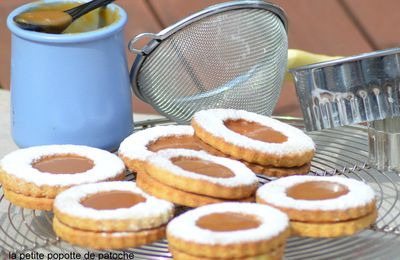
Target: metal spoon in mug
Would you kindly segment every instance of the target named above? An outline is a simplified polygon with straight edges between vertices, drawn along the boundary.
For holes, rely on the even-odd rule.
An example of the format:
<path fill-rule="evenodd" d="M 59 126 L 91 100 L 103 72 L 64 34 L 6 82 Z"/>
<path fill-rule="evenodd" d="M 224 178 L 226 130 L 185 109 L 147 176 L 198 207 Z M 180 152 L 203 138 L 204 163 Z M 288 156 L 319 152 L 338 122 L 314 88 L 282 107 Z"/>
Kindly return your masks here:
<path fill-rule="evenodd" d="M 13 18 L 14 22 L 21 28 L 27 30 L 41 32 L 58 34 L 63 32 L 73 21 L 85 14 L 97 8 L 98 8 L 106 5 L 116 0 L 94 0 L 78 6 L 68 10 L 63 11 L 59 10 L 45 10 L 31 11 L 23 13 L 18 15 Z"/>

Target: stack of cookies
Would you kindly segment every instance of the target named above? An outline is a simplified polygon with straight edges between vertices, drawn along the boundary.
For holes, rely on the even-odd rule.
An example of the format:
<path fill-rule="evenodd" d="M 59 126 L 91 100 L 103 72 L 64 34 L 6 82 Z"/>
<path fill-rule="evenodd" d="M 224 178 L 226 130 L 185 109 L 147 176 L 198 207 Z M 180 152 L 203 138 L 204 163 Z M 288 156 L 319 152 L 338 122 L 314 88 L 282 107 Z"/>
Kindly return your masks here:
<path fill-rule="evenodd" d="M 235 201 L 250 202 L 254 201 L 254 194 L 257 188 L 258 180 L 254 173 L 241 163 L 227 158 L 213 156 L 205 152 L 186 149 L 165 149 L 154 154 L 148 157 L 144 165 L 144 171 L 139 172 L 137 176 L 137 185 L 148 193 L 156 197 L 167 200 L 174 203 L 190 207 L 196 207 L 208 204 L 229 201 Z"/>
<path fill-rule="evenodd" d="M 211 259 L 215 260 L 248 259 L 279 259 L 283 256 L 286 240 L 289 235 L 288 217 L 280 211 L 268 206 L 250 203 L 220 203 L 201 207 L 187 212 L 177 217 L 170 222 L 167 227 L 167 236 L 169 244 L 169 248 L 175 260 L 204 260 Z"/>
<path fill-rule="evenodd" d="M 56 197 L 54 204 L 54 214 L 53 227 L 56 234 L 61 238 L 73 244 L 98 249 L 117 249 L 138 246 L 153 242 L 165 237 L 165 231 L 167 222 L 173 217 L 174 208 L 173 204 L 153 197 L 145 193 L 132 182 L 102 182 L 104 183 L 89 184 L 76 186 L 61 193 Z"/>
<path fill-rule="evenodd" d="M 336 237 L 352 235 L 357 232 L 370 226 L 377 219 L 377 214 L 375 194 L 371 187 L 362 182 L 352 179 L 341 177 L 299 176 L 291 176 L 270 182 L 259 188 L 257 192 L 257 203 L 266 204 L 281 210 L 289 215 L 292 234 L 297 236 L 314 237 Z"/>
<path fill-rule="evenodd" d="M 229 157 L 240 160 L 256 173 L 279 177 L 291 175 L 308 174 L 310 167 L 310 163 L 315 152 L 315 145 L 311 138 L 304 134 L 301 130 L 271 118 L 253 113 L 240 110 L 226 109 L 211 109 L 197 112 L 192 119 L 192 125 L 196 136 L 206 143 Z"/>
<path fill-rule="evenodd" d="M 179 148 L 204 151 L 213 155 L 225 157 L 239 161 L 243 163 L 256 174 L 261 174 L 273 177 L 308 174 L 311 166 L 311 160 L 315 152 L 315 146 L 312 140 L 299 129 L 268 117 L 245 111 L 228 109 L 211 109 L 198 112 L 193 116 L 192 126 L 159 126 L 141 131 L 130 136 L 123 141 L 119 149 L 119 155 L 131 171 L 140 172 L 144 167 L 143 163 L 149 155 L 164 149 Z"/>
<path fill-rule="evenodd" d="M 195 207 L 207 204 L 228 201 L 253 201 L 258 182 L 255 174 L 243 164 L 237 161 L 211 155 L 223 155 L 221 152 L 203 142 L 194 135 L 194 129 L 190 126 L 176 126 L 172 125 L 149 128 L 131 135 L 122 142 L 118 152 L 120 156 L 130 170 L 137 173 L 137 184 L 144 190 L 152 195 L 184 206 Z"/>
<path fill-rule="evenodd" d="M 129 169 L 137 174 L 137 184 L 147 192 L 157 197 L 185 206 L 196 207 L 207 204 L 233 200 L 240 201 L 251 201 L 257 181 L 255 173 L 278 177 L 290 175 L 307 174 L 310 168 L 310 162 L 315 152 L 314 142 L 299 129 L 270 118 L 246 111 L 227 109 L 212 109 L 198 112 L 193 116 L 192 126 L 159 126 L 141 131 L 130 136 L 121 143 L 118 153 Z M 186 151 L 178 151 L 173 149 L 185 149 Z M 165 149 L 172 149 L 166 153 Z"/>

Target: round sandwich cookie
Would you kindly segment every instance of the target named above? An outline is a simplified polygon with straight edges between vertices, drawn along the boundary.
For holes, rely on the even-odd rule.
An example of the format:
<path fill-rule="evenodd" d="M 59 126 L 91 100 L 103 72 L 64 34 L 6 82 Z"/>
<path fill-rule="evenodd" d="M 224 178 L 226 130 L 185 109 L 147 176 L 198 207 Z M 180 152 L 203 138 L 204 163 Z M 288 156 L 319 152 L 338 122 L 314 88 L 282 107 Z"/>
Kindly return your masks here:
<path fill-rule="evenodd" d="M 137 177 L 136 181 L 139 187 L 140 187 L 148 193 L 158 198 L 167 200 L 176 204 L 185 206 L 190 207 L 197 207 L 210 204 L 230 201 L 249 202 L 255 202 L 255 198 L 254 195 L 252 196 L 240 199 L 226 199 L 211 197 L 194 193 L 183 191 L 164 184 L 144 172 L 140 172 Z"/>
<path fill-rule="evenodd" d="M 174 211 L 174 207 L 172 203 L 158 199 L 145 193 L 132 182 L 118 181 L 120 182 L 107 182 L 82 185 L 73 187 L 59 194 L 56 198 L 54 204 L 54 212 L 53 227 L 57 236 L 66 241 L 76 245 L 98 249 L 119 249 L 138 246 L 153 242 L 165 237 L 165 231 L 167 222 L 173 217 Z"/>
<path fill-rule="evenodd" d="M 204 206 L 189 211 L 173 219 L 167 226 L 167 236 L 169 249 L 173 255 L 174 259 L 181 260 L 196 259 L 279 259 L 282 257 L 287 237 L 289 236 L 289 223 L 287 215 L 280 211 L 271 207 L 263 205 L 251 203 L 226 202 Z"/>
<path fill-rule="evenodd" d="M 131 172 L 138 172 L 143 168 L 143 164 L 148 156 L 153 155 L 154 153 L 164 149 L 180 148 L 185 149 L 198 150 L 196 151 L 203 150 L 213 154 L 222 154 L 222 153 L 203 142 L 194 135 L 194 131 L 191 126 L 175 125 L 170 125 L 166 126 L 157 126 L 136 132 L 125 139 L 121 144 L 118 153 Z"/>
<path fill-rule="evenodd" d="M 374 191 L 365 183 L 352 179 L 341 177 L 299 176 L 290 176 L 278 180 L 272 181 L 264 185 L 257 190 L 256 199 L 258 203 L 265 204 L 279 209 L 288 214 L 293 235 L 311 237 L 335 237 L 351 235 L 373 224 L 377 217 L 376 201 Z"/>
<path fill-rule="evenodd" d="M 19 206 L 32 209 L 43 210 L 52 210 L 52 206 L 55 196 L 62 191 L 72 186 L 88 183 L 117 180 L 121 180 L 125 178 L 125 167 L 122 161 L 115 155 L 107 151 L 91 147 L 76 145 L 49 145 L 45 146 L 38 146 L 17 150 L 5 156 L 0 162 L 0 179 L 3 185 L 4 196 L 12 203 Z"/>
<path fill-rule="evenodd" d="M 242 110 L 224 109 L 211 109 L 197 112 L 192 119 L 192 124 L 196 135 L 204 142 L 226 154 L 232 156 L 233 158 L 243 160 L 250 163 L 254 163 L 266 166 L 271 166 L 284 168 L 297 167 L 308 164 L 312 159 L 315 152 L 315 145 L 311 138 L 306 135 L 299 129 L 271 118 Z"/>
<path fill-rule="evenodd" d="M 258 185 L 258 180 L 255 174 L 242 163 L 226 158 L 213 156 L 205 152 L 182 149 L 167 149 L 158 152 L 154 155 L 148 157 L 145 166 L 145 173 L 139 173 L 137 180 L 138 185 L 147 192 L 157 197 L 179 204 L 192 207 L 196 207 L 201 205 L 218 202 L 225 200 L 252 200 Z"/>

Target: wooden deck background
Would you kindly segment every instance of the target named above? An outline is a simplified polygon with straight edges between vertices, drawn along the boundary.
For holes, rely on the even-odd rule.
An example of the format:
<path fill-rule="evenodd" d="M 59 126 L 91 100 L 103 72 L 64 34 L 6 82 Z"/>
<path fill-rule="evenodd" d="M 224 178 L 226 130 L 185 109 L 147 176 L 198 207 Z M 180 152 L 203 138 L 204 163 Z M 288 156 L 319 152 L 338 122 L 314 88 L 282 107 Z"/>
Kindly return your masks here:
<path fill-rule="evenodd" d="M 270 0 L 286 10 L 289 22 L 289 47 L 331 55 L 351 55 L 363 52 L 397 46 L 400 41 L 400 29 L 399 20 L 400 0 Z M 128 12 L 129 20 L 126 30 L 126 41 L 138 34 L 144 32 L 157 32 L 176 21 L 188 15 L 209 5 L 224 1 L 212 0 L 117 0 L 116 3 L 120 5 Z M 6 27 L 6 18 L 9 12 L 18 6 L 30 1 L 26 0 L 0 0 L 0 83 L 4 88 L 9 89 L 10 45 L 10 34 Z M 293 84 L 285 84 L 282 91 L 281 97 L 274 113 L 278 115 L 286 115 L 301 116 Z M 154 112 L 151 107 L 134 97 L 134 112 Z M 132 53 L 127 52 L 130 67 L 135 57 Z"/>

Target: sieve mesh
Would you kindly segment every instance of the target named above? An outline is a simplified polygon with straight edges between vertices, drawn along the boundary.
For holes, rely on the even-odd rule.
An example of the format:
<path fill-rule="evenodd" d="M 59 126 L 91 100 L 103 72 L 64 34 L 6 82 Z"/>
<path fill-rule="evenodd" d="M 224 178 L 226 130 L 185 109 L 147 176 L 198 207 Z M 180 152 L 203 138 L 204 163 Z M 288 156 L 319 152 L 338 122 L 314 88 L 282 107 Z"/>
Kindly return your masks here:
<path fill-rule="evenodd" d="M 188 123 L 195 112 L 203 109 L 216 108 L 227 108 L 242 109 L 266 115 L 271 114 L 277 102 L 286 67 L 287 53 L 287 36 L 285 28 L 279 17 L 272 12 L 264 9 L 244 8 L 217 13 L 199 20 L 181 29 L 162 41 L 160 45 L 149 55 L 137 73 L 137 86 L 143 98 L 160 112 L 172 120 L 181 123 Z"/>

